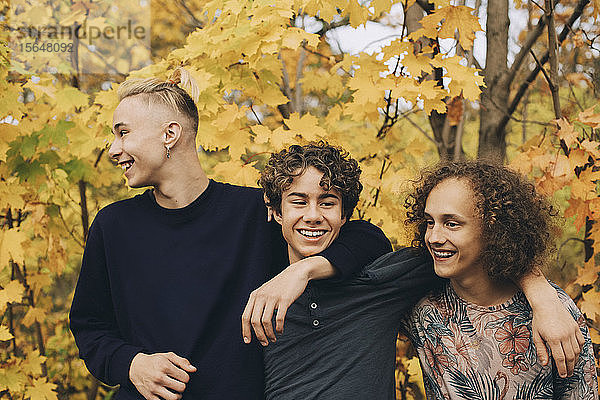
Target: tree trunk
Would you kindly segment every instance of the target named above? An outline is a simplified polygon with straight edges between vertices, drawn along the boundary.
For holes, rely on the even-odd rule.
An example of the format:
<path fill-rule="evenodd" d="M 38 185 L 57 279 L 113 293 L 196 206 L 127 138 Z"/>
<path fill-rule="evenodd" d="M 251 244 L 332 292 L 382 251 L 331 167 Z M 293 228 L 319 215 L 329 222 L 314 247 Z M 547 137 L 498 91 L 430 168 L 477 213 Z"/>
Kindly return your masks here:
<path fill-rule="evenodd" d="M 485 80 L 486 87 L 482 90 L 481 101 L 479 139 L 478 157 L 490 159 L 500 162 L 504 160 L 506 153 L 506 130 L 497 131 L 497 127 L 507 110 L 509 86 L 503 79 L 508 75 L 507 61 L 508 47 L 508 30 L 509 26 L 508 11 L 508 0 L 495 0 L 488 2 L 486 35 L 487 43 L 485 74 Z"/>

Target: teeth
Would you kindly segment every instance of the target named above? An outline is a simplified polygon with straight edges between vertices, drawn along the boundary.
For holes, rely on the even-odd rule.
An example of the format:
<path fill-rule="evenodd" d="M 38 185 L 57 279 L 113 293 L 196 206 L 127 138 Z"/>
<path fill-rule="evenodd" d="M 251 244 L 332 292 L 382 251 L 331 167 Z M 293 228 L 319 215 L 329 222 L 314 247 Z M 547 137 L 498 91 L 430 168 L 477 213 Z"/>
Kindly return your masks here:
<path fill-rule="evenodd" d="M 120 164 L 121 167 L 124 171 L 129 169 L 132 166 L 133 162 L 134 161 L 128 161 Z"/>
<path fill-rule="evenodd" d="M 299 231 L 302 235 L 310 237 L 316 237 L 324 235 L 327 232 L 323 230 L 317 231 L 313 231 L 300 229 Z"/>
<path fill-rule="evenodd" d="M 455 252 L 449 252 L 437 251 L 433 251 L 433 252 L 436 257 L 443 258 L 447 258 L 451 257 L 454 253 Z"/>

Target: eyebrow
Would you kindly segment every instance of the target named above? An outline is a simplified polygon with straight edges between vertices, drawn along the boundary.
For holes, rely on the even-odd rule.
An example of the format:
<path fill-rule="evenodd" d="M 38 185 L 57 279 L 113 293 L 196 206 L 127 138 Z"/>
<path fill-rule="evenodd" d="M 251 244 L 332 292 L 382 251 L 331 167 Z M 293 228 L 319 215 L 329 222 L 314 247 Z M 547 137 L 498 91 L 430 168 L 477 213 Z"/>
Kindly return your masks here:
<path fill-rule="evenodd" d="M 447 219 L 461 219 L 465 218 L 457 214 L 445 213 L 447 214 L 442 214 L 441 217 Z M 426 217 L 430 217 L 431 219 L 431 215 L 429 213 L 425 212 L 424 211 L 424 216 Z"/>
<path fill-rule="evenodd" d="M 339 200 L 339 196 L 336 195 L 332 193 L 325 193 L 318 196 L 319 199 L 332 198 L 334 198 Z M 287 195 L 287 197 L 290 197 L 294 196 L 302 198 L 308 198 L 308 196 L 306 193 L 296 192 L 292 192 Z"/>
<path fill-rule="evenodd" d="M 113 130 L 112 128 L 113 133 L 117 131 L 121 126 L 127 126 L 127 124 L 123 122 L 119 122 L 115 124 L 114 123 Z"/>

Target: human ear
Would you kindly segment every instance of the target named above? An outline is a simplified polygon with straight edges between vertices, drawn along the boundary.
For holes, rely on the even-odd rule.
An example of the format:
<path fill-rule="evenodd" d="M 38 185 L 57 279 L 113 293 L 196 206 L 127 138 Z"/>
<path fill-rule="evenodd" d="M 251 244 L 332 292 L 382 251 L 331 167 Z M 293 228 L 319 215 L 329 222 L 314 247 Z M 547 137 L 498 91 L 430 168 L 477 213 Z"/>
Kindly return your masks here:
<path fill-rule="evenodd" d="M 281 213 L 274 210 L 273 211 L 273 217 L 278 224 L 282 225 L 282 217 Z"/>
<path fill-rule="evenodd" d="M 180 139 L 182 135 L 182 127 L 179 123 L 175 121 L 170 121 L 167 125 L 164 131 L 164 146 L 168 148 L 172 148 Z"/>

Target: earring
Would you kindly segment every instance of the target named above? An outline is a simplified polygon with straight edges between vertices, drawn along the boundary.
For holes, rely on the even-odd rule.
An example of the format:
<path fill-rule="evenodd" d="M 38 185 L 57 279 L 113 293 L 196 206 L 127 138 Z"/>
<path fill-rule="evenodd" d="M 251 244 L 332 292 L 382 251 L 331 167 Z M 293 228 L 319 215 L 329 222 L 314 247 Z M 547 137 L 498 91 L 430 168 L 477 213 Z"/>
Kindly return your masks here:
<path fill-rule="evenodd" d="M 170 155 L 170 148 L 166 146 L 166 157 L 168 160 L 171 156 Z"/>

